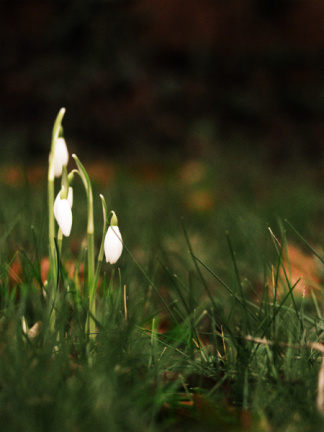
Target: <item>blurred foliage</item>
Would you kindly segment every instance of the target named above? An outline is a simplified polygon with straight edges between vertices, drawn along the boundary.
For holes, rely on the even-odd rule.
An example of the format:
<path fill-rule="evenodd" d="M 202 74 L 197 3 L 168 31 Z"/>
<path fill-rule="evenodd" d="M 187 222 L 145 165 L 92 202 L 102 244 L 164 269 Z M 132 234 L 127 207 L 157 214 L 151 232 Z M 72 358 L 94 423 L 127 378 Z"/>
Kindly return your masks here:
<path fill-rule="evenodd" d="M 231 1 L 231 8 L 223 1 L 189 1 L 113 0 L 44 2 L 35 0 L 11 1 L 0 2 L 2 48 L 0 97 L 2 101 L 0 112 L 1 160 L 32 159 L 47 152 L 52 120 L 60 107 L 65 106 L 68 112 L 65 123 L 70 148 L 83 149 L 85 155 L 90 154 L 95 145 L 106 156 L 147 159 L 163 153 L 166 157 L 201 156 L 220 146 L 231 146 L 234 150 L 243 144 L 253 151 L 265 153 L 268 162 L 277 164 L 292 157 L 307 158 L 316 163 L 322 155 L 324 97 L 323 66 L 323 32 L 324 8 L 321 2 L 302 0 L 288 2 L 276 1 Z"/>

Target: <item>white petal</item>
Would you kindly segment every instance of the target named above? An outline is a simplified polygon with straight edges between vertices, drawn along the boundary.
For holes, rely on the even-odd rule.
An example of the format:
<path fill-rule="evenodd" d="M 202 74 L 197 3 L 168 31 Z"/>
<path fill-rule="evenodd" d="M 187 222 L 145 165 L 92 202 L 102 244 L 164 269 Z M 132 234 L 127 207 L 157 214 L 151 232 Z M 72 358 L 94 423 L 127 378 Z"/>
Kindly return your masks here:
<path fill-rule="evenodd" d="M 72 226 L 72 212 L 69 204 L 67 200 L 65 199 L 59 199 L 55 209 L 55 203 L 54 206 L 54 215 L 61 230 L 64 236 L 68 237 L 70 234 Z"/>
<path fill-rule="evenodd" d="M 53 210 L 55 219 L 57 220 L 57 213 L 59 201 L 61 200 L 60 196 L 60 192 L 59 192 L 55 199 L 54 203 L 54 207 Z"/>
<path fill-rule="evenodd" d="M 110 226 L 105 237 L 104 247 L 106 259 L 106 262 L 113 264 L 117 262 L 117 261 L 120 257 L 123 249 L 122 238 L 118 227 L 116 226 Z"/>
<path fill-rule="evenodd" d="M 54 173 L 55 177 L 60 177 L 62 174 L 62 167 L 63 165 L 67 165 L 69 158 L 69 156 L 66 143 L 64 138 L 62 137 L 61 137 L 56 139 L 54 150 Z"/>
<path fill-rule="evenodd" d="M 69 204 L 71 209 L 72 209 L 73 201 L 73 188 L 71 187 L 69 187 L 67 200 Z M 60 199 L 61 201 L 60 193 L 61 195 L 61 190 L 57 195 L 54 202 L 54 210 L 53 208 L 55 218 L 57 219 L 57 206 Z"/>
<path fill-rule="evenodd" d="M 74 188 L 70 187 L 69 186 L 68 195 L 67 199 L 71 209 L 72 209 L 73 203 L 73 189 Z"/>

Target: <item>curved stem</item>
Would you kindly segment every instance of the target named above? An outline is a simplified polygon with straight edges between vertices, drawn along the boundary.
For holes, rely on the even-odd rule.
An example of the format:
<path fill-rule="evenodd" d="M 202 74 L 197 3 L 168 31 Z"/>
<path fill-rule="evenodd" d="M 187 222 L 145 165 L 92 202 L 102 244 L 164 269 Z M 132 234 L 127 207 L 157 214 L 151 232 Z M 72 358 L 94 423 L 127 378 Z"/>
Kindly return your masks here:
<path fill-rule="evenodd" d="M 53 211 L 54 207 L 54 155 L 55 143 L 59 135 L 60 130 L 62 121 L 65 113 L 65 108 L 61 108 L 57 116 L 53 126 L 51 144 L 51 149 L 49 158 L 48 179 L 48 206 L 49 228 L 49 259 L 50 263 L 49 278 L 49 283 L 50 295 L 53 304 L 50 304 L 50 310 L 52 310 L 51 319 L 50 317 L 52 331 L 54 330 L 55 318 L 55 312 L 54 305 L 56 284 L 57 272 L 56 250 L 55 243 L 55 232 L 54 215 Z"/>
<path fill-rule="evenodd" d="M 107 208 L 106 203 L 104 197 L 100 193 L 101 202 L 102 200 L 103 218 L 103 231 L 101 243 L 97 261 L 97 265 L 96 269 L 94 285 L 97 286 L 98 281 L 102 263 L 103 262 L 104 252 L 104 242 L 108 227 Z M 90 303 L 91 301 L 93 299 L 90 299 Z"/>
<path fill-rule="evenodd" d="M 58 230 L 57 239 L 58 251 L 60 257 L 61 255 L 62 247 L 63 235 L 62 231 L 60 228 Z"/>
<path fill-rule="evenodd" d="M 80 176 L 82 180 L 86 191 L 87 197 L 87 227 L 88 249 L 88 273 L 87 284 L 89 300 L 89 305 L 91 312 L 95 312 L 95 303 L 94 299 L 96 290 L 94 264 L 94 227 L 93 204 L 93 196 L 91 182 L 89 177 L 83 165 L 74 153 L 72 156 L 76 162 Z M 95 324 L 93 320 L 91 320 L 89 330 L 91 334 L 95 331 Z M 88 327 L 89 325 L 89 315 L 88 317 Z M 95 313 L 92 314 L 95 316 Z"/>

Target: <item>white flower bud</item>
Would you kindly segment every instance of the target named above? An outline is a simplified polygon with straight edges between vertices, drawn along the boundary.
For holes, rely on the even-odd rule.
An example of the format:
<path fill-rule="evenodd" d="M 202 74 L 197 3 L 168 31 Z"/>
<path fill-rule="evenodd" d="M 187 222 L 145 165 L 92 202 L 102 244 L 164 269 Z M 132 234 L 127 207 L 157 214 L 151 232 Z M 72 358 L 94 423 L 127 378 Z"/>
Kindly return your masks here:
<path fill-rule="evenodd" d="M 104 246 L 105 254 L 106 258 L 106 262 L 113 264 L 117 262 L 121 255 L 123 249 L 122 238 L 118 226 L 109 226 L 105 237 Z"/>
<path fill-rule="evenodd" d="M 60 177 L 62 174 L 62 167 L 63 165 L 67 165 L 69 158 L 69 156 L 65 139 L 62 137 L 57 138 L 57 139 L 55 143 L 54 152 L 54 173 L 55 177 Z"/>
<path fill-rule="evenodd" d="M 70 205 L 67 199 L 60 199 L 57 201 L 56 208 L 54 204 L 54 215 L 61 230 L 64 236 L 68 237 L 70 234 L 72 226 L 72 213 Z"/>
<path fill-rule="evenodd" d="M 72 209 L 73 201 L 73 188 L 71 187 L 69 187 L 68 193 L 67 200 L 69 204 L 71 209 Z M 58 203 L 61 199 L 61 190 L 56 197 L 54 203 L 54 216 L 57 220 L 57 207 Z"/>

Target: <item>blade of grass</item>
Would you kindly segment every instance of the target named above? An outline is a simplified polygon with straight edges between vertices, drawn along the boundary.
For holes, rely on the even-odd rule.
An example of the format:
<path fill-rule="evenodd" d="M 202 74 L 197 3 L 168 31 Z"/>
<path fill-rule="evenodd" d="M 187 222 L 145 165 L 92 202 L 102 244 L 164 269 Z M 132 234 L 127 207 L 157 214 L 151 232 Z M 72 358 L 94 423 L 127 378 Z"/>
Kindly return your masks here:
<path fill-rule="evenodd" d="M 314 249 L 307 241 L 293 226 L 287 219 L 284 219 L 285 222 L 293 231 L 304 243 L 315 256 L 320 260 L 322 264 L 324 264 L 324 260 Z"/>
<path fill-rule="evenodd" d="M 245 322 L 248 333 L 250 333 L 251 328 L 247 312 L 248 310 L 246 302 L 246 300 L 244 292 L 242 285 L 241 279 L 236 260 L 235 255 L 235 253 L 232 247 L 228 231 L 226 234 L 227 240 L 233 263 L 237 282 L 242 300 L 243 312 L 244 310 L 245 318 Z"/>
<path fill-rule="evenodd" d="M 0 244 L 4 243 L 7 238 L 10 234 L 19 221 L 22 219 L 22 216 L 17 216 L 14 220 L 10 222 L 9 227 L 5 230 L 1 236 L 0 240 Z"/>
<path fill-rule="evenodd" d="M 294 308 L 298 320 L 300 320 L 299 312 L 293 295 L 289 278 L 283 261 L 282 256 L 284 245 L 286 245 L 287 244 L 285 236 L 285 232 L 283 232 L 284 237 L 281 248 L 279 253 L 279 251 L 277 245 L 278 240 L 273 235 L 272 231 L 270 230 L 271 235 L 273 236 L 274 244 L 278 254 L 278 268 L 279 264 L 280 264 L 284 274 L 285 280 L 287 284 L 288 288 Z M 279 275 L 279 267 L 276 275 L 275 293 L 276 292 L 278 281 Z M 300 280 L 301 279 L 298 279 L 298 281 L 294 284 L 294 288 Z"/>
<path fill-rule="evenodd" d="M 158 260 L 160 264 L 164 270 L 168 275 L 170 280 L 176 291 L 188 315 L 190 314 L 190 310 L 180 288 L 179 287 L 177 282 L 175 279 L 175 275 L 173 275 L 168 267 L 162 263 L 161 259 L 158 256 Z"/>
<path fill-rule="evenodd" d="M 184 234 L 187 245 L 189 249 L 190 256 L 192 257 L 193 263 L 201 282 L 205 289 L 211 301 L 215 307 L 215 309 L 218 309 L 214 301 L 213 295 L 212 295 L 206 282 L 195 259 L 194 260 L 194 255 L 190 240 L 184 223 L 184 218 L 181 218 L 181 221 Z"/>
<path fill-rule="evenodd" d="M 174 322 L 178 324 L 178 322 L 175 316 L 169 306 L 164 299 L 149 276 L 148 275 L 143 268 L 136 259 L 125 243 L 123 241 L 123 246 L 124 248 L 130 256 L 138 269 L 139 269 L 141 273 L 150 285 L 157 295 L 172 318 Z"/>
<path fill-rule="evenodd" d="M 244 308 L 244 304 L 241 298 L 235 293 L 233 291 L 221 278 L 217 275 L 206 265 L 196 256 L 193 254 L 192 253 L 192 257 L 203 267 L 217 280 L 221 283 L 226 290 L 232 295 L 230 296 L 234 296 L 236 300 L 240 303 L 243 308 Z M 253 313 L 248 309 L 247 310 L 247 311 L 254 320 L 257 321 L 257 319 Z"/>

